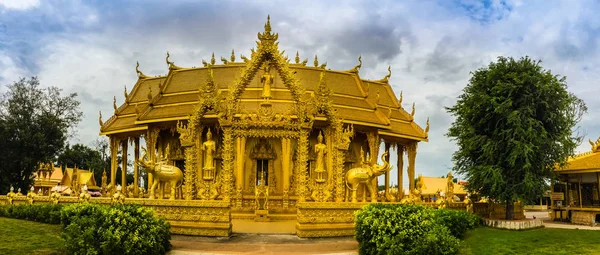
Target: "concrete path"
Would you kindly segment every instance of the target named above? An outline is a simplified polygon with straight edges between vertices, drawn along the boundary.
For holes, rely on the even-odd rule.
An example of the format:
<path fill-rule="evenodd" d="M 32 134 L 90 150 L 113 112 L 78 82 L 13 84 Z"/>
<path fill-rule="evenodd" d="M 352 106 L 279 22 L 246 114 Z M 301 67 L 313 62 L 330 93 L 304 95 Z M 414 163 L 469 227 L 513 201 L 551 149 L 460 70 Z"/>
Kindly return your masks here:
<path fill-rule="evenodd" d="M 234 234 L 230 237 L 226 238 L 216 238 L 189 236 L 173 235 L 171 242 L 173 246 L 173 250 L 167 253 L 173 255 L 227 254 L 263 254 L 267 255 L 276 254 L 302 255 L 309 254 L 346 255 L 353 255 L 358 254 L 358 243 L 351 237 L 327 238 L 300 238 L 294 235 L 272 235 L 250 234 Z"/>
<path fill-rule="evenodd" d="M 573 224 L 569 223 L 558 222 L 552 221 L 547 211 L 526 211 L 524 215 L 528 218 L 533 218 L 535 215 L 535 217 L 544 221 L 544 227 L 549 228 L 571 229 L 594 230 L 600 230 L 600 226 L 594 227 L 590 226 Z"/>

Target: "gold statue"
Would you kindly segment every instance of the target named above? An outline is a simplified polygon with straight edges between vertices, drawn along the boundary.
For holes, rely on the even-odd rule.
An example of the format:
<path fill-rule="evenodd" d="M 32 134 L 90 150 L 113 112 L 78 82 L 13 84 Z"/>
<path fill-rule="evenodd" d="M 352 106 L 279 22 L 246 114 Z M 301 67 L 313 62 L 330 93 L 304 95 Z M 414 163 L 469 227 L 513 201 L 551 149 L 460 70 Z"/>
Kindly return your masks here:
<path fill-rule="evenodd" d="M 139 166 L 140 166 L 147 172 L 153 175 L 153 182 L 149 189 L 150 199 L 155 199 L 155 191 L 159 184 L 159 182 L 169 182 L 171 190 L 170 196 L 169 200 L 174 200 L 175 198 L 176 189 L 180 187 L 182 183 L 183 179 L 183 173 L 177 166 L 168 165 L 163 161 L 155 162 L 157 161 L 147 161 L 145 160 L 147 153 L 146 148 L 142 148 L 143 152 L 142 156 L 137 161 Z M 116 192 L 120 193 L 119 187 Z"/>
<path fill-rule="evenodd" d="M 370 165 L 364 163 L 362 167 L 350 169 L 346 174 L 346 181 L 347 191 L 352 191 L 351 198 L 351 202 L 357 202 L 357 195 L 356 195 L 359 184 L 365 184 L 365 185 L 371 194 L 371 202 L 377 202 L 377 192 L 375 188 L 372 184 L 372 181 L 380 175 L 391 170 L 391 166 L 386 160 L 387 155 L 390 153 L 387 151 L 382 154 L 381 158 L 385 165 L 382 166 L 374 164 Z"/>
<path fill-rule="evenodd" d="M 591 151 L 594 152 L 600 152 L 600 138 L 598 138 L 596 142 L 594 142 L 590 139 L 588 139 L 590 144 L 592 147 Z"/>
<path fill-rule="evenodd" d="M 79 195 L 78 201 L 83 203 L 87 203 L 91 199 L 91 195 L 89 194 L 87 185 L 85 185 L 82 187 L 82 191 Z"/>
<path fill-rule="evenodd" d="M 27 195 L 27 200 L 29 204 L 33 204 L 33 201 L 36 196 L 35 190 L 33 186 L 32 186 L 30 190 Z"/>
<path fill-rule="evenodd" d="M 447 207 L 447 202 L 445 198 L 445 194 L 442 192 L 438 191 L 438 198 L 436 202 L 438 210 L 439 209 L 443 209 Z"/>
<path fill-rule="evenodd" d="M 473 204 L 469 197 L 469 195 L 467 194 L 464 199 L 463 203 L 466 204 L 466 212 L 471 213 L 473 213 Z"/>
<path fill-rule="evenodd" d="M 52 191 L 53 191 L 50 196 L 50 199 L 53 204 L 58 204 L 60 199 L 61 195 L 59 192 L 59 187 L 58 185 L 54 187 Z"/>
<path fill-rule="evenodd" d="M 216 150 L 216 145 L 214 141 L 212 139 L 212 134 L 209 128 L 206 135 L 206 141 L 202 144 L 202 148 L 201 149 L 205 152 L 204 155 L 204 167 L 203 165 L 204 174 L 203 178 L 206 180 L 212 180 L 214 177 L 215 168 L 214 163 L 214 154 Z"/>
<path fill-rule="evenodd" d="M 316 179 L 317 182 L 324 182 L 325 180 L 323 174 L 325 171 L 325 162 L 324 157 L 327 153 L 327 147 L 323 142 L 323 137 L 322 132 L 320 132 L 318 137 L 317 138 L 317 143 L 314 148 L 314 152 L 315 152 L 317 156 L 316 159 L 316 164 L 315 173 L 317 174 Z"/>
<path fill-rule="evenodd" d="M 107 188 L 108 181 L 107 178 L 106 170 L 104 170 L 102 176 L 101 182 L 101 186 L 103 190 Z"/>
<path fill-rule="evenodd" d="M 13 204 L 12 203 L 13 198 L 17 195 L 14 192 L 14 187 L 11 185 L 9 193 L 8 192 L 6 196 L 9 203 L 9 204 Z"/>
<path fill-rule="evenodd" d="M 270 99 L 271 97 L 271 87 L 273 83 L 273 78 L 271 74 L 270 73 L 270 65 L 268 64 L 266 64 L 264 68 L 264 72 L 265 72 L 261 78 L 261 83 L 263 83 L 263 90 L 262 97 L 266 99 Z"/>
<path fill-rule="evenodd" d="M 454 186 L 453 177 L 451 172 L 449 172 L 447 176 L 447 187 L 446 194 L 448 202 L 453 202 L 454 193 Z"/>
<path fill-rule="evenodd" d="M 121 193 L 122 189 L 121 185 L 118 185 L 116 189 L 116 193 L 112 195 L 111 199 L 111 203 L 114 205 L 115 204 L 123 204 L 125 200 L 125 196 Z M 155 182 L 156 184 L 156 181 Z"/>

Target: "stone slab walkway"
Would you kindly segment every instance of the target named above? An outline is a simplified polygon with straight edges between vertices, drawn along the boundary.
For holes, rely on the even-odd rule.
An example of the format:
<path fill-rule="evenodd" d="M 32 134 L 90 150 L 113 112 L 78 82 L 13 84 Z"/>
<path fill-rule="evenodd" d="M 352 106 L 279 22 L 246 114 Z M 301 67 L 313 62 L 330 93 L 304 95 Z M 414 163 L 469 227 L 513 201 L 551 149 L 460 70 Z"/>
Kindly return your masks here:
<path fill-rule="evenodd" d="M 230 237 L 226 238 L 216 238 L 189 236 L 173 235 L 171 242 L 174 249 L 167 254 L 174 255 L 237 254 L 242 254 L 246 255 L 255 254 L 263 254 L 267 255 L 276 254 L 305 255 L 305 254 L 350 255 L 358 254 L 358 243 L 351 237 L 325 238 L 300 238 L 294 235 L 272 235 L 250 234 L 234 234 Z"/>

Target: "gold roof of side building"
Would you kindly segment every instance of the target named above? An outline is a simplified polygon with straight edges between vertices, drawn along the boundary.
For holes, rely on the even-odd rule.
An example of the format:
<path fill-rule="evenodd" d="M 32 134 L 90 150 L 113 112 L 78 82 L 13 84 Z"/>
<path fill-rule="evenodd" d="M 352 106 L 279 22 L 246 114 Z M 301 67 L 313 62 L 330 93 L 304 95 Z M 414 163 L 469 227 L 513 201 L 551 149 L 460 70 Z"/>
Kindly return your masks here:
<path fill-rule="evenodd" d="M 435 195 L 439 191 L 447 193 L 447 185 L 448 179 L 440 177 L 428 177 L 422 176 L 425 188 L 422 189 L 422 195 Z M 463 185 L 454 183 L 454 187 L 453 194 L 458 195 L 463 195 L 467 194 L 466 190 L 465 190 Z"/>
<path fill-rule="evenodd" d="M 272 87 L 272 102 L 288 109 L 294 102 L 293 93 L 284 83 L 281 77 L 281 68 L 286 68 L 294 74 L 294 78 L 304 90 L 303 96 L 309 97 L 315 93 L 320 81 L 320 76 L 324 73 L 327 88 L 332 92 L 331 97 L 339 118 L 356 126 L 374 127 L 379 129 L 381 135 L 421 141 L 428 141 L 428 127 L 424 130 L 414 122 L 414 104 L 410 114 L 401 107 L 402 97 L 397 98 L 389 83 L 391 71 L 381 80 L 373 81 L 360 78 L 358 71 L 363 64 L 359 57 L 360 64 L 348 71 L 325 70 L 325 63 L 319 66 L 317 61 L 314 66 L 307 66 L 305 62 L 300 62 L 298 55 L 294 64 L 289 62 L 285 67 L 277 66 L 272 74 L 274 79 Z M 105 135 L 142 130 L 147 129 L 148 123 L 153 123 L 187 119 L 192 115 L 199 101 L 204 84 L 210 79 L 215 83 L 222 99 L 226 99 L 230 88 L 251 65 L 252 58 L 243 58 L 245 62 L 228 62 L 216 65 L 214 58 L 203 67 L 185 68 L 175 66 L 167 54 L 168 75 L 159 77 L 147 77 L 135 66 L 139 77 L 131 92 L 125 91 L 126 102 L 119 107 L 115 106 L 114 115 L 104 123 L 100 115 L 101 133 Z M 260 95 L 262 86 L 260 81 L 262 70 L 258 70 L 245 86 L 245 90 L 237 99 L 243 109 L 249 111 L 255 111 L 263 100 Z M 270 34 L 270 24 L 268 30 L 261 35 Z M 264 40 L 259 32 L 259 39 Z M 211 77 L 209 70 L 213 73 Z"/>
<path fill-rule="evenodd" d="M 579 154 L 569 158 L 565 167 L 555 170 L 559 173 L 564 173 L 562 174 L 571 173 L 599 172 L 600 172 L 600 138 L 595 142 L 589 140 L 590 145 L 592 147 L 590 151 Z"/>

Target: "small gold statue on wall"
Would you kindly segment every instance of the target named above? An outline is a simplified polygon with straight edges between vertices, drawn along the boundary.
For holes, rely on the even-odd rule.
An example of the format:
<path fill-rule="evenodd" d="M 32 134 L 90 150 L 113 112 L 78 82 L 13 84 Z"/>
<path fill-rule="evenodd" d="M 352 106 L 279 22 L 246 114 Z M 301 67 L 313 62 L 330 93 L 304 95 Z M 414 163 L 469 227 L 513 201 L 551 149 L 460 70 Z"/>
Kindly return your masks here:
<path fill-rule="evenodd" d="M 270 67 L 269 63 L 267 63 L 264 68 L 264 73 L 262 77 L 261 78 L 261 83 L 263 84 L 263 88 L 262 97 L 266 100 L 270 99 L 271 97 L 271 87 L 273 83 L 273 78 L 271 74 L 270 73 Z"/>
<path fill-rule="evenodd" d="M 316 153 L 316 166 L 315 170 L 316 176 L 315 181 L 320 183 L 325 182 L 324 174 L 325 170 L 325 162 L 324 158 L 327 153 L 327 147 L 323 142 L 323 137 L 322 132 L 320 132 L 318 137 L 317 138 L 317 143 L 314 148 L 314 152 Z"/>
<path fill-rule="evenodd" d="M 347 191 L 351 192 L 351 201 L 356 204 L 357 200 L 357 189 L 360 184 L 364 184 L 370 192 L 371 196 L 371 202 L 377 202 L 377 192 L 372 184 L 373 179 L 391 170 L 391 166 L 386 159 L 386 158 L 390 151 L 387 151 L 382 154 L 381 158 L 384 163 L 384 165 L 369 164 L 368 162 L 364 161 L 364 156 L 360 157 L 363 159 L 363 164 L 361 167 L 350 169 L 346 174 L 346 181 Z M 363 154 L 362 148 L 360 153 Z"/>
<path fill-rule="evenodd" d="M 35 190 L 34 187 L 31 187 L 30 191 L 28 192 L 27 197 L 28 204 L 33 204 L 34 199 L 36 196 Z"/>
<path fill-rule="evenodd" d="M 215 176 L 214 155 L 216 148 L 215 142 L 212 139 L 212 135 L 210 129 L 208 129 L 206 136 L 206 141 L 202 144 L 202 148 L 201 149 L 205 152 L 204 156 L 203 177 L 204 180 L 213 180 Z"/>

